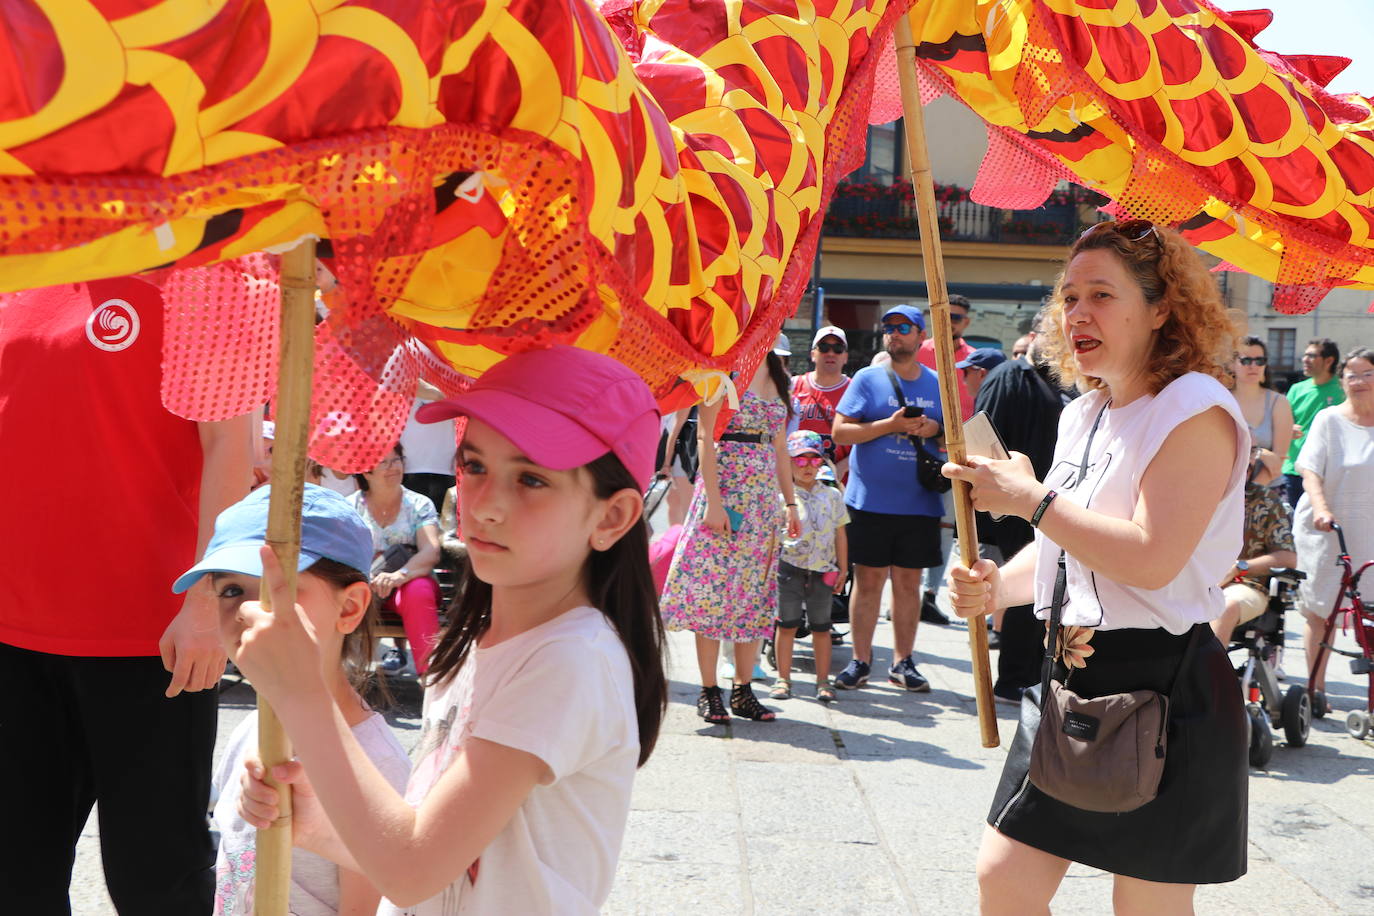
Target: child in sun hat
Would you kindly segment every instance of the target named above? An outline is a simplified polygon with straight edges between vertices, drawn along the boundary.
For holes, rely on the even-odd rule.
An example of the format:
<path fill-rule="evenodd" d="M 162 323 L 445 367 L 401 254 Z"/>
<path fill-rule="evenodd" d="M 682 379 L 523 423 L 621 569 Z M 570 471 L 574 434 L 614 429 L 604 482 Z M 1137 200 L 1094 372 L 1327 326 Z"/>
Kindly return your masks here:
<path fill-rule="evenodd" d="M 659 414 L 648 387 L 633 372 L 609 357 L 567 346 L 512 355 L 492 368 L 459 398 L 427 404 L 417 415 L 423 423 L 465 415 L 459 509 L 471 570 L 427 671 L 422 732 L 405 796 L 385 785 L 322 699 L 310 636 L 287 614 L 268 615 L 250 604 L 236 659 L 284 722 L 300 761 L 278 767 L 273 775 L 298 787 L 293 825 L 298 841 L 367 875 L 388 897 L 379 911 L 384 916 L 508 912 L 595 913 L 609 894 L 628 815 L 634 773 L 653 750 L 667 698 L 662 658 L 663 635 L 649 563 L 642 497 L 654 474 Z M 263 782 L 261 766 L 251 765 L 242 807 L 249 822 L 265 827 L 279 814 L 277 789 Z"/>
<path fill-rule="evenodd" d="M 403 788 L 410 769 L 408 757 L 381 714 L 371 710 L 361 696 L 374 646 L 369 624 L 375 617 L 374 598 L 368 580 L 372 549 L 369 529 L 343 497 L 322 487 L 306 485 L 302 502 L 302 527 L 297 602 L 316 635 L 325 686 L 336 711 L 370 761 L 391 786 Z M 238 635 L 238 614 L 243 603 L 259 599 L 270 487 L 265 485 L 220 514 L 203 559 L 174 582 L 173 591 L 183 593 L 208 574 L 231 658 Z M 246 761 L 256 757 L 258 714 L 254 710 L 235 727 L 213 779 L 216 802 L 212 816 L 221 837 L 215 866 L 215 916 L 249 916 L 254 908 L 256 830 L 239 815 L 240 777 Z M 289 908 L 297 916 L 314 916 L 375 911 L 381 894 L 361 875 L 300 848 L 293 850 Z"/>
<path fill-rule="evenodd" d="M 791 697 L 791 666 L 795 635 L 804 619 L 812 634 L 818 700 L 831 703 L 836 697 L 829 679 L 831 644 L 831 596 L 842 589 L 847 571 L 847 545 L 845 535 L 848 514 L 839 490 L 818 482 L 818 475 L 825 463 L 823 438 L 812 430 L 798 430 L 786 438 L 793 484 L 801 525 L 800 537 L 784 538 L 778 572 L 779 617 L 775 647 L 778 676 L 770 695 L 774 700 Z"/>

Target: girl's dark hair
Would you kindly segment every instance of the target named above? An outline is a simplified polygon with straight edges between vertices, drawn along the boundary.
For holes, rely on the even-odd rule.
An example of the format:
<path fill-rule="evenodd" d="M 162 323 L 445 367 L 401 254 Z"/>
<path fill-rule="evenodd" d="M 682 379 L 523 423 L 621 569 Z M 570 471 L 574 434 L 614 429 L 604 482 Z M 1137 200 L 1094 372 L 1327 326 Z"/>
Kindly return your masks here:
<path fill-rule="evenodd" d="M 360 625 L 344 637 L 342 659 L 349 682 L 360 695 L 368 697 L 371 692 L 380 696 L 384 704 L 391 703 L 391 697 L 384 680 L 374 678 L 371 664 L 376 646 L 375 628 L 379 620 L 380 602 L 373 593 Z M 369 584 L 370 579 L 368 575 L 348 565 L 326 558 L 320 558 L 306 570 L 336 589 L 341 590 L 355 583 Z"/>
<path fill-rule="evenodd" d="M 779 397 L 787 407 L 787 414 L 789 421 L 792 416 L 790 389 L 790 378 L 788 374 L 782 357 L 769 350 L 766 359 L 766 363 L 769 374 L 778 391 Z"/>
<path fill-rule="evenodd" d="M 356 473 L 352 475 L 360 490 L 367 492 L 369 488 L 365 473 Z M 393 447 L 391 451 L 393 452 L 404 461 L 404 449 L 399 441 Z M 390 452 L 386 453 L 389 457 Z"/>
<path fill-rule="evenodd" d="M 645 763 L 654 749 L 667 705 L 667 687 L 664 666 L 665 637 L 648 557 L 648 528 L 643 518 L 605 551 L 592 551 L 585 567 L 585 584 L 590 602 L 606 616 L 623 642 L 632 668 L 639 737 L 639 766 Z M 475 576 L 469 563 L 448 615 L 448 623 L 433 651 L 425 680 L 426 684 L 440 683 L 460 669 L 478 639 L 491 624 L 492 587 Z M 622 489 L 642 490 L 614 453 L 608 453 L 584 466 L 591 475 L 595 497 L 603 501 Z"/>

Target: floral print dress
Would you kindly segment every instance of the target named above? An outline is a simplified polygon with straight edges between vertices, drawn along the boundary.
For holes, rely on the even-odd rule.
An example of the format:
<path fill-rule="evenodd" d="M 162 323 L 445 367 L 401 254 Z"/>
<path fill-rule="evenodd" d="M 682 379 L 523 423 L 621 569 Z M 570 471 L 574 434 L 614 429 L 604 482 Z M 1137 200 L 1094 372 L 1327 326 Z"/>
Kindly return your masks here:
<path fill-rule="evenodd" d="M 744 392 L 738 411 L 731 419 L 725 433 L 764 434 L 763 443 L 724 441 L 717 442 L 718 477 L 723 505 L 743 517 L 737 529 L 726 536 L 702 527 L 707 502 L 702 478 L 698 479 L 688 515 L 668 574 L 660 605 L 668 629 L 689 630 L 707 638 L 731 642 L 747 642 L 771 636 L 777 609 L 777 572 L 779 531 L 782 523 L 773 437 L 783 429 L 788 416 L 785 403 Z"/>

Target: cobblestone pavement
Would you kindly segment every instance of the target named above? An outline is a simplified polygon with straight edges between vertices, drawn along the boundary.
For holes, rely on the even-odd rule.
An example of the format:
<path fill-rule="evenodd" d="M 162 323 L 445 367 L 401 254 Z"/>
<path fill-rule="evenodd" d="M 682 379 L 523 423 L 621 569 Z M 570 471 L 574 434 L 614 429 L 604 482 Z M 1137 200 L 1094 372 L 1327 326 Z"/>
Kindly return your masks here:
<path fill-rule="evenodd" d="M 671 636 L 671 706 L 657 750 L 637 779 L 630 822 L 608 913 L 974 913 L 974 859 L 986 812 L 1014 726 L 1014 709 L 999 705 L 1002 747 L 982 749 L 975 719 L 965 628 L 922 625 L 918 634 L 918 664 L 934 688 L 930 694 L 905 694 L 879 676 L 891 659 L 880 647 L 873 684 L 826 707 L 815 701 L 809 643 L 800 643 L 794 699 L 768 704 L 781 712 L 778 722 L 706 726 L 695 716 L 695 665 L 690 634 Z M 1366 683 L 1337 658 L 1330 669 L 1333 715 L 1314 723 L 1309 746 L 1292 750 L 1279 742 L 1267 771 L 1252 770 L 1248 874 L 1238 882 L 1199 889 L 1196 909 L 1203 914 L 1374 914 L 1374 741 L 1357 742 L 1344 733 L 1345 712 L 1361 704 Z M 81 842 L 73 888 L 73 912 L 93 916 L 113 913 L 104 892 L 93 817 Z M 1075 865 L 1053 903 L 1057 914 L 1110 912 L 1110 877 Z M 418 694 L 411 685 L 403 688 L 393 725 L 408 748 L 418 736 Z M 221 701 L 221 742 L 253 702 L 250 686 L 226 688 Z M 1299 633 L 1289 639 L 1289 684 L 1301 683 Z M 877 646 L 891 646 L 889 627 L 880 623 Z M 848 657 L 847 645 L 835 651 L 836 670 Z"/>

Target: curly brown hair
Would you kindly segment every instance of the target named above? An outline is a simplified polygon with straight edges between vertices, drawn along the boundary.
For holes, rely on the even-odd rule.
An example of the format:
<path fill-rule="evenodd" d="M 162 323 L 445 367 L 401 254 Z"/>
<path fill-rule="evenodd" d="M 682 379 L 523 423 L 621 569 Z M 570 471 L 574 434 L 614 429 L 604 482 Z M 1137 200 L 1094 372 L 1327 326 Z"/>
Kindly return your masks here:
<path fill-rule="evenodd" d="M 1107 221 L 1091 227 L 1070 247 L 1065 261 L 1066 267 L 1082 251 L 1107 250 L 1116 253 L 1138 284 L 1147 302 L 1165 309 L 1167 317 L 1155 334 L 1151 346 L 1148 385 L 1153 394 L 1184 374 L 1195 371 L 1209 375 L 1229 386 L 1232 380 L 1230 365 L 1236 346 L 1237 328 L 1222 300 L 1218 287 L 1194 250 L 1178 233 L 1142 220 Z M 1065 309 L 1062 290 L 1065 275 L 1061 272 L 1046 310 L 1041 343 L 1044 360 L 1062 385 L 1073 385 L 1084 391 L 1105 387 L 1103 380 L 1082 374 L 1074 362 L 1072 349 L 1064 329 Z"/>

